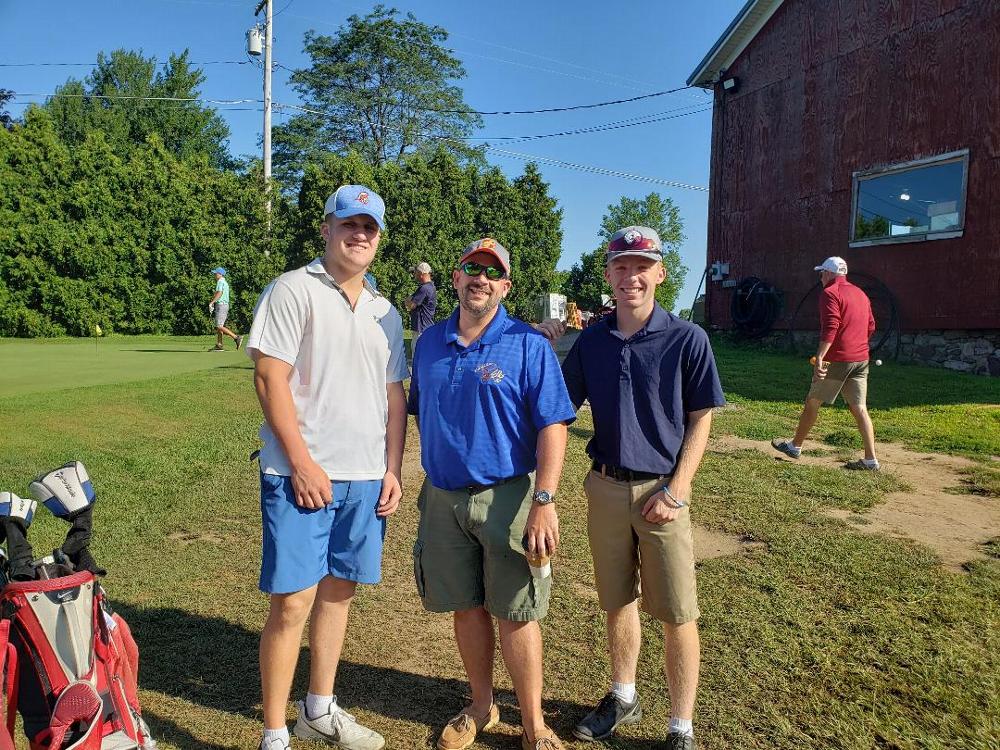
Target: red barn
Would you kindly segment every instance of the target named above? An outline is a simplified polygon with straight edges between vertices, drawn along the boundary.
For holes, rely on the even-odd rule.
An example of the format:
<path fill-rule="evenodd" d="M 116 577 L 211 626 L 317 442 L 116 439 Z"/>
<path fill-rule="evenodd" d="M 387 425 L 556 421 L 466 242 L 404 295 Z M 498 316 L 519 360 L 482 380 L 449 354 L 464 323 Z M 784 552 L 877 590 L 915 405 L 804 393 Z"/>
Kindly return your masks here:
<path fill-rule="evenodd" d="M 749 327 L 762 336 L 769 324 L 779 331 L 816 331 L 815 266 L 827 256 L 839 255 L 873 297 L 880 328 L 889 334 L 880 355 L 941 365 L 953 369 L 1000 375 L 1000 0 L 749 0 L 690 77 L 687 83 L 714 90 L 714 104 L 707 258 L 706 323 L 717 328 Z M 761 281 L 741 284 L 749 276 Z"/>

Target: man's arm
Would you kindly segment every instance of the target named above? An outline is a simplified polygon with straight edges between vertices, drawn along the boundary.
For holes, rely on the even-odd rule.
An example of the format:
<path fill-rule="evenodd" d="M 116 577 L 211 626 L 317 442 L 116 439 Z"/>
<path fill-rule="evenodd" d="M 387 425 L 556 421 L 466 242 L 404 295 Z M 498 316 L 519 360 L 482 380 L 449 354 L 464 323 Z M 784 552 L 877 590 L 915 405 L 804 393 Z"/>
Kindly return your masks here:
<path fill-rule="evenodd" d="M 567 441 L 567 425 L 561 421 L 547 426 L 538 432 L 536 444 L 536 456 L 537 462 L 535 486 L 536 490 L 544 490 L 555 496 L 562 471 Z M 534 502 L 527 519 L 525 530 L 528 552 L 545 551 L 550 555 L 555 551 L 559 542 L 558 518 L 554 504 L 540 505 Z"/>
<path fill-rule="evenodd" d="M 292 482 L 296 497 L 296 503 L 301 507 L 312 509 L 322 508 L 332 501 L 331 484 L 326 472 L 314 461 L 299 430 L 297 414 L 288 381 L 292 370 L 292 365 L 254 350 L 255 369 L 254 378 L 255 387 L 266 421 L 277 438 L 289 461 L 292 472 Z"/>
<path fill-rule="evenodd" d="M 222 295 L 221 290 L 217 290 L 213 296 L 209 304 L 209 308 L 213 307 L 218 300 Z"/>
<path fill-rule="evenodd" d="M 412 311 L 417 306 L 415 302 L 411 298 L 404 301 L 404 305 L 408 311 Z"/>
<path fill-rule="evenodd" d="M 386 429 L 386 445 L 387 471 L 383 481 L 377 512 L 378 517 L 385 517 L 395 512 L 398 508 L 402 493 L 401 486 L 402 463 L 405 444 L 407 415 L 407 404 L 402 381 L 387 383 L 388 407 L 388 417 Z"/>
<path fill-rule="evenodd" d="M 661 525 L 674 520 L 678 517 L 683 507 L 676 504 L 674 500 L 689 504 L 691 497 L 691 487 L 694 476 L 701 463 L 708 441 L 712 417 L 712 408 L 688 412 L 685 433 L 676 467 L 667 487 L 670 497 L 664 492 L 655 493 L 646 503 L 642 512 L 647 521 Z"/>

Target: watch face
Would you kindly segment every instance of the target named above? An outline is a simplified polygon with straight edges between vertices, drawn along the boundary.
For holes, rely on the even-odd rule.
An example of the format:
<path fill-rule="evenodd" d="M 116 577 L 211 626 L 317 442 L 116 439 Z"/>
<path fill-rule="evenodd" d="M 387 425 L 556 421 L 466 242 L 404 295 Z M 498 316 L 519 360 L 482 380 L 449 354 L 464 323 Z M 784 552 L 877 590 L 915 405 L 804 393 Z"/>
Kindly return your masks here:
<path fill-rule="evenodd" d="M 548 504 L 553 502 L 553 498 L 549 492 L 542 490 L 534 492 L 533 499 L 537 504 Z"/>

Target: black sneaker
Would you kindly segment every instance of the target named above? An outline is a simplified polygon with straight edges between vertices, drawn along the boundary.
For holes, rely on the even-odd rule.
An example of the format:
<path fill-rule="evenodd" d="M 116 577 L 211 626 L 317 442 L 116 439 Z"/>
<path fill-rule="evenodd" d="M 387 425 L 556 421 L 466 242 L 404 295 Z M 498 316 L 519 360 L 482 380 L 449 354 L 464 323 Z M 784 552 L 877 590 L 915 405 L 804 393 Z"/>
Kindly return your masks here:
<path fill-rule="evenodd" d="M 667 737 L 667 745 L 665 750 L 697 750 L 698 746 L 694 744 L 694 739 L 691 735 L 680 732 L 671 732 Z"/>
<path fill-rule="evenodd" d="M 613 734 L 618 726 L 638 723 L 643 717 L 638 695 L 632 703 L 624 703 L 612 692 L 608 692 L 597 705 L 573 730 L 573 734 L 578 740 L 589 741 L 603 740 Z"/>
<path fill-rule="evenodd" d="M 667 735 L 665 750 L 696 750 L 696 745 L 694 737 L 680 732 L 672 732 Z"/>

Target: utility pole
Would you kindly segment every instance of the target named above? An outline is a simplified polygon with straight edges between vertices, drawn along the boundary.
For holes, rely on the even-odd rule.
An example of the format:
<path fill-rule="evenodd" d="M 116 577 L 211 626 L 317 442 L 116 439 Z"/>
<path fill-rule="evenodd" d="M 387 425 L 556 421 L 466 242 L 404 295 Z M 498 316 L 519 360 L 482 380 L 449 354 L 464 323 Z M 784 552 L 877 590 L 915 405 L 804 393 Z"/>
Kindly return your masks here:
<path fill-rule="evenodd" d="M 270 235 L 271 221 L 271 116 L 272 112 L 271 91 L 272 57 L 272 13 L 273 9 L 272 0 L 260 0 L 255 10 L 255 16 L 259 15 L 262 9 L 266 8 L 264 56 L 264 81 L 263 85 L 264 99 L 263 134 L 263 165 L 268 231 Z"/>

